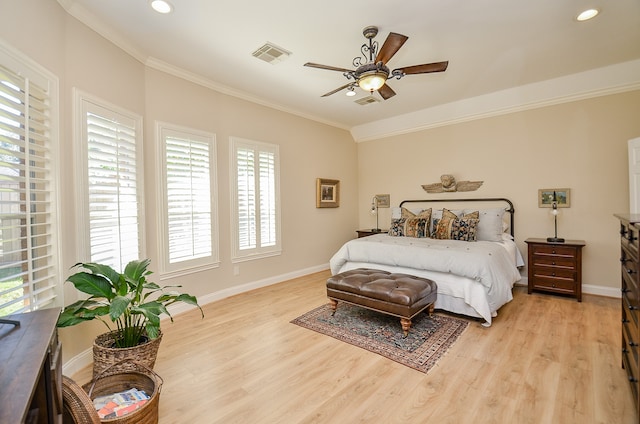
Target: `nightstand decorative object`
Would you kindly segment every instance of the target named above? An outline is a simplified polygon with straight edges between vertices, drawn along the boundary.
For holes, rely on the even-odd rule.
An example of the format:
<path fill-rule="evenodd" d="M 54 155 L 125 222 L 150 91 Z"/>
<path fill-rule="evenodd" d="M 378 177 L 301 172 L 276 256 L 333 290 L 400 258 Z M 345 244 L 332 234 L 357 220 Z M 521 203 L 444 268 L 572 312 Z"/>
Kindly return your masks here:
<path fill-rule="evenodd" d="M 575 296 L 580 303 L 582 299 L 582 248 L 587 244 L 582 240 L 567 240 L 561 243 L 549 242 L 545 239 L 537 238 L 530 238 L 524 241 L 528 244 L 528 294 L 536 290 Z"/>
<path fill-rule="evenodd" d="M 362 230 L 358 230 L 356 231 L 359 239 L 360 238 L 365 237 L 377 234 L 388 233 L 388 230 L 374 229 L 364 229 Z"/>

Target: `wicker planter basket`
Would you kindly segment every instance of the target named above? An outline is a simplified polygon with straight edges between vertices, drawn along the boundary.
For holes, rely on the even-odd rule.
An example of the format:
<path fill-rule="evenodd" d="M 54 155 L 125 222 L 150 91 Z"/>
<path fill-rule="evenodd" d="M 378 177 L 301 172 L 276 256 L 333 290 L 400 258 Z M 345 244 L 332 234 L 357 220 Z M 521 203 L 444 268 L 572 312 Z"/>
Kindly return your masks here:
<path fill-rule="evenodd" d="M 104 424 L 158 424 L 158 415 L 159 399 L 163 381 L 159 375 L 149 368 L 141 364 L 130 362 L 126 364 L 132 371 L 113 373 L 113 368 L 116 368 L 123 364 L 118 363 L 104 370 L 102 375 L 99 376 L 83 386 L 92 401 L 98 397 L 120 392 L 135 388 L 142 390 L 151 397 L 142 407 L 121 417 L 109 419 L 101 419 L 100 422 Z"/>
<path fill-rule="evenodd" d="M 134 362 L 145 366 L 152 370 L 154 367 L 159 347 L 162 337 L 162 332 L 160 332 L 158 338 L 149 340 L 141 345 L 129 348 L 114 348 L 115 338 L 117 331 L 111 331 L 111 332 L 100 335 L 94 340 L 93 349 L 93 379 L 102 374 L 105 369 L 110 368 L 109 373 L 114 373 L 135 370 Z"/>

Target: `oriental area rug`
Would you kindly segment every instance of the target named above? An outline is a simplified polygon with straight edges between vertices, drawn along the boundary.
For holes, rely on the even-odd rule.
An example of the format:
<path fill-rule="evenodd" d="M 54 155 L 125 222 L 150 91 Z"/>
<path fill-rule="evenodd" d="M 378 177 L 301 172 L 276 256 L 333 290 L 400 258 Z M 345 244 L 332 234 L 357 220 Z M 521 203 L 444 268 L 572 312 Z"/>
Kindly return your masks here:
<path fill-rule="evenodd" d="M 427 313 L 422 313 L 412 319 L 412 326 L 407 337 L 403 337 L 399 318 L 341 302 L 334 316 L 331 316 L 331 307 L 327 304 L 314 309 L 291 321 L 294 324 L 318 332 L 377 354 L 419 371 L 427 373 L 449 349 L 468 326 L 469 322 L 458 318 L 434 314 L 431 318 Z"/>

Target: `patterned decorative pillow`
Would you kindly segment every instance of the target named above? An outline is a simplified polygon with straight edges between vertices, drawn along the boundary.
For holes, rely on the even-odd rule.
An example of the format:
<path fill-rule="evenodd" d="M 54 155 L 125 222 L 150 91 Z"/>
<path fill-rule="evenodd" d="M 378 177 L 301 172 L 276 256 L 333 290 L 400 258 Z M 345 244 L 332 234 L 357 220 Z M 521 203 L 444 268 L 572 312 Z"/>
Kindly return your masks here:
<path fill-rule="evenodd" d="M 430 237 L 437 239 L 451 239 L 451 228 L 453 221 L 459 217 L 454 213 L 443 207 L 442 216 L 439 220 L 434 220 L 435 227 Z"/>
<path fill-rule="evenodd" d="M 405 208 L 401 208 L 399 218 L 397 214 L 395 218 L 392 218 L 390 228 L 388 234 L 391 236 L 428 237 L 428 226 L 431 219 L 431 209 L 427 209 L 422 211 L 417 215 L 411 211 Z"/>
<path fill-rule="evenodd" d="M 429 226 L 431 219 L 431 215 L 432 209 L 430 208 L 420 212 L 418 215 L 407 219 L 405 223 L 405 236 L 409 237 L 424 238 L 429 237 Z"/>
<path fill-rule="evenodd" d="M 390 236 L 403 237 L 404 233 L 406 218 L 396 218 L 391 220 L 391 222 L 388 234 Z"/>
<path fill-rule="evenodd" d="M 480 220 L 476 218 L 469 218 L 465 215 L 464 217 L 453 220 L 451 227 L 451 240 L 470 241 L 476 241 L 477 227 Z"/>
<path fill-rule="evenodd" d="M 461 217 L 463 218 L 478 219 L 480 219 L 480 215 L 479 211 L 472 211 L 474 212 L 464 213 L 465 214 Z"/>

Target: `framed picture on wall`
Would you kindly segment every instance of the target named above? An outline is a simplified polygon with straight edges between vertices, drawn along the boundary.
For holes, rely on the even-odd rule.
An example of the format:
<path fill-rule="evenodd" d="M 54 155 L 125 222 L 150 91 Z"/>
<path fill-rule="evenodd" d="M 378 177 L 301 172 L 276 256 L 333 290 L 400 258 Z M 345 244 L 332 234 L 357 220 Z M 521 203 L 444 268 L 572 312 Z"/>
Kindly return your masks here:
<path fill-rule="evenodd" d="M 570 208 L 570 189 L 566 188 L 555 188 L 550 189 L 538 189 L 538 203 L 539 207 L 546 207 L 551 208 L 553 203 L 554 195 L 555 193 L 556 202 L 558 208 Z"/>
<path fill-rule="evenodd" d="M 317 178 L 316 183 L 316 208 L 334 208 L 339 207 L 340 195 L 340 180 Z"/>

